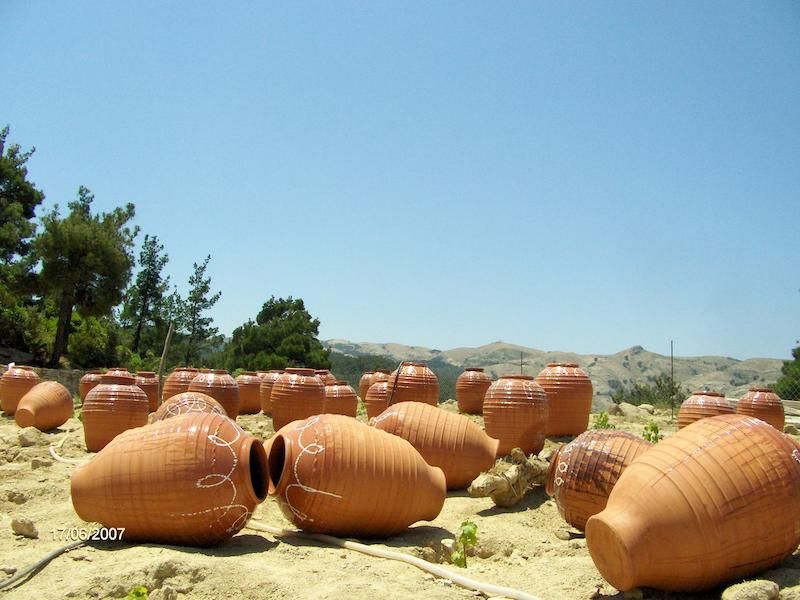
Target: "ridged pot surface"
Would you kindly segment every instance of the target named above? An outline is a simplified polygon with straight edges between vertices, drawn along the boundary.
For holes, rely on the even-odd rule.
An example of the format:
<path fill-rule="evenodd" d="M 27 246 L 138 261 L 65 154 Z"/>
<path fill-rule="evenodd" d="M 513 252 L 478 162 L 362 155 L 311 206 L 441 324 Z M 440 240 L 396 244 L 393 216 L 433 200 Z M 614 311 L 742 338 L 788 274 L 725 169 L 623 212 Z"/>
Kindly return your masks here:
<path fill-rule="evenodd" d="M 239 414 L 255 414 L 261 411 L 260 390 L 262 378 L 258 376 L 256 372 L 242 372 L 235 380 L 238 388 L 239 396 Z"/>
<path fill-rule="evenodd" d="M 783 433 L 785 423 L 785 413 L 782 400 L 771 388 L 751 388 L 739 401 L 736 408 L 736 413 L 758 418 L 768 423 Z"/>
<path fill-rule="evenodd" d="M 189 367 L 180 367 L 173 370 L 165 379 L 163 384 L 161 400 L 164 402 L 174 395 L 188 391 L 189 386 L 198 373 L 198 369 Z"/>
<path fill-rule="evenodd" d="M 84 401 L 89 391 L 99 384 L 101 377 L 104 372 L 100 370 L 90 370 L 83 375 L 79 381 L 79 396 L 82 403 Z"/>
<path fill-rule="evenodd" d="M 372 385 L 367 392 L 364 402 L 368 418 L 370 419 L 379 416 L 388 406 L 387 388 L 388 386 L 388 381 L 381 381 Z"/>
<path fill-rule="evenodd" d="M 800 452 L 794 442 L 763 421 L 742 415 L 729 414 L 701 419 L 655 445 L 627 467 L 612 490 L 605 510 L 589 519 L 586 528 L 588 548 L 596 566 L 606 581 L 623 592 L 639 586 L 672 591 L 696 591 L 743 578 L 778 564 L 794 552 L 800 542 Z"/>
<path fill-rule="evenodd" d="M 483 368 L 467 368 L 459 376 L 456 381 L 455 388 L 456 400 L 460 411 L 471 414 L 482 414 L 484 400 L 486 392 L 491 385 L 492 381 L 488 374 L 485 373 Z"/>
<path fill-rule="evenodd" d="M 314 372 L 320 379 L 325 386 L 336 383 L 337 379 L 329 370 L 325 369 L 318 369 Z"/>
<path fill-rule="evenodd" d="M 338 381 L 333 384 L 329 384 L 325 386 L 325 402 L 323 412 L 327 414 L 336 414 L 343 415 L 355 418 L 357 414 L 358 399 L 354 390 L 345 381 Z"/>
<path fill-rule="evenodd" d="M 188 391 L 195 391 L 204 393 L 212 397 L 222 405 L 226 412 L 229 418 L 234 420 L 238 417 L 240 405 L 238 386 L 236 382 L 226 370 L 218 370 L 216 369 L 198 373 L 189 385 Z"/>
<path fill-rule="evenodd" d="M 159 401 L 160 397 L 159 392 L 159 383 L 158 378 L 155 372 L 140 371 L 136 373 L 135 380 L 135 384 L 144 391 L 148 399 L 149 407 L 150 412 L 155 412 L 159 405 Z"/>
<path fill-rule="evenodd" d="M 424 363 L 403 362 L 397 371 L 389 376 L 387 380 L 387 398 L 390 405 L 408 401 L 420 402 L 434 406 L 438 405 L 439 393 L 439 385 L 437 376 Z"/>
<path fill-rule="evenodd" d="M 154 415 L 154 421 L 158 421 L 190 413 L 202 413 L 219 414 L 227 416 L 222 405 L 210 396 L 201 392 L 189 392 L 187 391 L 173 396 L 163 403 L 161 405 Z"/>
<path fill-rule="evenodd" d="M 498 440 L 491 438 L 476 424 L 464 416 L 419 402 L 404 402 L 389 407 L 378 416 L 370 420 L 370 425 L 406 440 L 419 452 L 428 464 L 441 468 L 445 475 L 448 489 L 464 489 L 482 472 L 494 467 L 498 444 Z"/>
<path fill-rule="evenodd" d="M 446 494 L 445 478 L 441 470 L 428 465 L 414 448 L 405 440 L 368 426 L 354 419 L 339 415 L 318 415 L 296 424 L 271 438 L 269 447 L 270 492 L 277 500 L 285 516 L 296 526 L 306 531 L 344 536 L 385 537 L 399 533 L 418 520 L 433 520 L 440 513 Z"/>
<path fill-rule="evenodd" d="M 592 382 L 588 376 L 576 363 L 550 363 L 539 374 L 535 380 L 545 391 L 548 397 L 549 411 L 547 430 L 546 435 L 553 436 L 578 435 L 587 430 L 590 416 L 593 392 Z"/>
<path fill-rule="evenodd" d="M 506 375 L 492 383 L 487 391 L 483 406 L 485 429 L 488 435 L 499 440 L 498 456 L 508 455 L 513 448 L 518 447 L 528 454 L 539 453 L 543 449 L 548 416 L 548 401 L 545 391 L 528 375 Z"/>
<path fill-rule="evenodd" d="M 85 442 L 88 450 L 97 453 L 119 434 L 129 429 L 146 425 L 149 413 L 149 403 L 146 395 L 135 383 L 134 375 L 118 375 L 110 372 L 103 375 L 100 383 L 88 393 L 83 405 L 82 416 Z"/>
<path fill-rule="evenodd" d="M 371 379 L 375 371 L 368 371 L 363 373 L 359 381 L 359 396 L 363 402 L 366 397 L 367 392 L 372 383 Z"/>
<path fill-rule="evenodd" d="M 735 412 L 733 406 L 730 404 L 722 393 L 710 391 L 696 391 L 680 405 L 678 417 L 678 427 L 680 429 L 698 420 L 709 417 L 725 414 L 731 414 Z"/>
<path fill-rule="evenodd" d="M 324 413 L 325 399 L 324 386 L 312 369 L 288 368 L 280 375 L 273 385 L 270 396 L 273 424 L 274 429 L 277 430 L 292 421 L 304 419 L 310 416 Z"/>
<path fill-rule="evenodd" d="M 0 406 L 4 412 L 9 415 L 13 415 L 21 398 L 40 382 L 40 379 L 31 366 L 15 366 L 4 371 L 0 380 Z"/>
<path fill-rule="evenodd" d="M 15 414 L 15 420 L 18 426 L 23 427 L 33 426 L 42 431 L 48 431 L 60 427 L 73 415 L 73 403 L 72 396 L 67 388 L 58 382 L 46 381 L 35 385 L 29 392 L 25 394 L 19 402 Z"/>
<path fill-rule="evenodd" d="M 272 411 L 271 396 L 272 389 L 276 380 L 285 371 L 281 370 L 272 370 L 263 374 L 259 390 L 260 403 L 262 412 L 266 415 L 271 415 Z"/>
<path fill-rule="evenodd" d="M 569 443 L 560 447 L 552 457 L 546 480 L 546 493 L 554 498 L 560 514 L 572 526 L 583 531 L 589 517 L 602 511 L 606 506 L 609 494 L 624 470 L 638 457 L 652 446 L 650 442 L 627 432 L 608 430 L 590 430 L 581 434 Z"/>
<path fill-rule="evenodd" d="M 124 540 L 196 546 L 214 545 L 228 539 L 244 527 L 258 503 L 266 498 L 267 459 L 261 442 L 246 433 L 226 416 L 206 413 L 192 413 L 160 421 L 121 434 L 88 463 L 75 469 L 71 483 L 72 502 L 77 514 L 85 521 L 98 522 L 109 528 L 124 527 Z"/>

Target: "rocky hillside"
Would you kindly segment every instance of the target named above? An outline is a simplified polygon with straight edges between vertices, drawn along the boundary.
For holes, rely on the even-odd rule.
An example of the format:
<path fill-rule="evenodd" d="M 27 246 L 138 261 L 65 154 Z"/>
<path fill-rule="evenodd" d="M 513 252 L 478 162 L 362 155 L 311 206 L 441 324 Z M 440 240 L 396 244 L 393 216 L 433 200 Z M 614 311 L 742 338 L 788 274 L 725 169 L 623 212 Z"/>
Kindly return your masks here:
<path fill-rule="evenodd" d="M 635 346 L 612 355 L 585 355 L 566 352 L 548 352 L 501 342 L 496 342 L 475 348 L 457 348 L 446 351 L 391 343 L 356 343 L 345 340 L 331 339 L 322 343 L 333 351 L 354 356 L 367 354 L 388 356 L 396 361 L 411 360 L 443 362 L 459 368 L 468 367 L 483 367 L 494 377 L 509 373 L 520 373 L 520 359 L 524 373 L 535 375 L 549 362 L 576 362 L 588 373 L 594 384 L 596 405 L 603 406 L 616 388 L 630 386 L 636 382 L 646 383 L 662 373 L 670 373 L 670 357 L 646 351 L 641 346 Z M 741 361 L 731 358 L 715 356 L 675 357 L 674 364 L 675 380 L 690 391 L 707 388 L 724 392 L 729 398 L 740 398 L 752 385 L 773 383 L 779 378 L 782 360 L 755 358 Z"/>

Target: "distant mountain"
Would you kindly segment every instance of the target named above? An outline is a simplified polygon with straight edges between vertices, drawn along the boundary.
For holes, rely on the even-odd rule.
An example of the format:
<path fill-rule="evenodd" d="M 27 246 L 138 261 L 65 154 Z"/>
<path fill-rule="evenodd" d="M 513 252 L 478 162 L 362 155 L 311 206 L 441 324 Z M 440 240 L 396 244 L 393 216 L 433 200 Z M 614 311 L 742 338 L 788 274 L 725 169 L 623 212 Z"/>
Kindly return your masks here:
<path fill-rule="evenodd" d="M 654 380 L 657 375 L 670 372 L 670 358 L 635 346 L 611 355 L 585 355 L 566 352 L 548 352 L 498 341 L 476 348 L 457 348 L 446 351 L 391 343 L 357 343 L 346 340 L 333 339 L 323 341 L 323 345 L 333 351 L 352 356 L 369 354 L 387 356 L 395 361 L 416 360 L 455 367 L 483 367 L 494 378 L 507 373 L 519 373 L 521 359 L 523 372 L 536 376 L 549 362 L 576 362 L 589 374 L 594 386 L 596 406 L 605 405 L 614 390 L 620 387 L 630 387 L 634 382 L 646 383 Z M 783 360 L 756 358 L 744 360 L 715 356 L 696 357 L 674 357 L 674 379 L 689 391 L 705 388 L 720 391 L 732 398 L 740 398 L 752 385 L 769 385 L 779 378 Z"/>

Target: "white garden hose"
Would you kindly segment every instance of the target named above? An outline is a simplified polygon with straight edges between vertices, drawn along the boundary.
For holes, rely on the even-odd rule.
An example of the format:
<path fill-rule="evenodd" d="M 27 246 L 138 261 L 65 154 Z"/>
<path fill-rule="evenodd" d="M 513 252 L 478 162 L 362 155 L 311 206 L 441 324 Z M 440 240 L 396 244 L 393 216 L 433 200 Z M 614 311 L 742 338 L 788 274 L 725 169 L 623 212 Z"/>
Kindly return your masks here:
<path fill-rule="evenodd" d="M 539 600 L 537 597 L 515 589 L 482 582 L 466 577 L 455 572 L 417 557 L 406 554 L 368 545 L 323 534 L 312 534 L 299 531 L 287 530 L 252 522 L 247 523 L 246 528 L 266 532 L 279 537 L 296 537 L 319 541 L 340 548 L 352 550 L 376 557 L 404 562 L 436 576 L 449 580 L 458 585 L 465 588 L 478 591 L 488 596 L 501 596 L 517 600 Z"/>
<path fill-rule="evenodd" d="M 49 452 L 52 458 L 59 462 L 66 463 L 64 464 L 78 465 L 83 464 L 90 459 L 69 459 L 62 457 L 57 453 L 56 449 L 60 449 L 68 438 L 69 434 L 67 432 L 57 445 L 49 445 Z"/>

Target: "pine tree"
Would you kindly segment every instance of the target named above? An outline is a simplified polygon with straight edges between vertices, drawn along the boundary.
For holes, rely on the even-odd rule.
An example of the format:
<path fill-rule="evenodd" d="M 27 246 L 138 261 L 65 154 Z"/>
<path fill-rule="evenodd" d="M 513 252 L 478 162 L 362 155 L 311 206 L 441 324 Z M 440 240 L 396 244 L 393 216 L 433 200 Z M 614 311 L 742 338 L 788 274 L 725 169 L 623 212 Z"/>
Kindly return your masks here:
<path fill-rule="evenodd" d="M 215 305 L 221 296 L 221 291 L 211 295 L 211 278 L 205 276 L 206 270 L 211 257 L 209 254 L 201 264 L 193 263 L 193 273 L 189 280 L 190 291 L 186 299 L 181 301 L 181 325 L 186 335 L 184 356 L 185 364 L 190 365 L 194 359 L 201 358 L 202 350 L 218 335 L 218 328 L 211 326 L 213 319 L 202 315 L 208 310 Z"/>
<path fill-rule="evenodd" d="M 122 312 L 122 319 L 124 323 L 129 323 L 134 330 L 131 348 L 132 352 L 139 352 L 143 328 L 149 326 L 163 323 L 165 295 L 169 287 L 169 277 L 163 277 L 162 272 L 169 260 L 168 255 L 164 253 L 164 245 L 160 244 L 157 236 L 145 235 L 139 258 L 140 270 L 137 274 L 135 282 L 128 291 L 125 303 Z"/>

